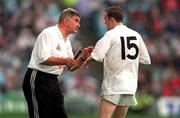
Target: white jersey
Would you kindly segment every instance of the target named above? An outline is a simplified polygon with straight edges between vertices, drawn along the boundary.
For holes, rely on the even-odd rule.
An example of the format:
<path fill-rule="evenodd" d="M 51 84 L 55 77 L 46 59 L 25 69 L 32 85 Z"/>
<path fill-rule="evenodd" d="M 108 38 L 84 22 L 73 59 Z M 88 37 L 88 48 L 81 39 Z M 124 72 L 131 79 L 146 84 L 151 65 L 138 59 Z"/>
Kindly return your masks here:
<path fill-rule="evenodd" d="M 43 30 L 39 35 L 35 43 L 34 48 L 32 52 L 30 61 L 28 67 L 34 69 L 35 69 L 52 74 L 56 74 L 57 75 L 61 74 L 64 68 L 63 69 L 63 65 L 61 69 L 59 66 L 49 66 L 41 64 L 43 62 L 49 58 L 50 57 L 72 57 L 74 56 L 72 50 L 71 44 L 69 39 L 65 42 L 61 33 L 59 29 L 58 30 L 58 25 L 50 27 L 49 27 Z"/>
<path fill-rule="evenodd" d="M 113 29 L 106 32 L 104 36 L 97 42 L 95 47 L 92 53 L 91 52 L 91 57 L 97 61 L 103 61 L 104 59 L 104 78 L 102 84 L 102 95 L 119 94 L 135 94 L 135 93 L 137 89 L 138 73 L 139 63 L 145 64 L 149 64 L 151 63 L 149 55 L 145 45 L 140 34 L 124 25 L 118 25 Z"/>

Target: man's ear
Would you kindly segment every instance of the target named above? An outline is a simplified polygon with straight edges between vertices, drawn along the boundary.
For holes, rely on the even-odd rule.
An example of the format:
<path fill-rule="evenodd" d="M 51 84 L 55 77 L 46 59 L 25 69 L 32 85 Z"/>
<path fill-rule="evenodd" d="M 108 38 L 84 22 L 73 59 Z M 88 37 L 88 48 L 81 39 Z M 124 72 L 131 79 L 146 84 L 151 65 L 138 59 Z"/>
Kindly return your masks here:
<path fill-rule="evenodd" d="M 63 22 L 64 22 L 65 25 L 67 25 L 69 21 L 68 22 L 68 18 L 65 18 Z"/>
<path fill-rule="evenodd" d="M 112 17 L 110 17 L 110 21 L 113 22 L 117 21 Z"/>

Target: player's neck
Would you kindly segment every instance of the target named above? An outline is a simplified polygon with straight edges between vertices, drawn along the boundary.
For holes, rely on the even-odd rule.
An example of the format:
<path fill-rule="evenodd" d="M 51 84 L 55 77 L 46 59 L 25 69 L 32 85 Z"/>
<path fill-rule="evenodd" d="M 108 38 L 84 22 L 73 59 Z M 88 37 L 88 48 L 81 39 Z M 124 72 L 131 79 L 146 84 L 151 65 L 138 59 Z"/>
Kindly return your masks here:
<path fill-rule="evenodd" d="M 121 22 L 113 22 L 112 27 L 112 29 L 116 27 L 116 26 L 123 25 L 123 23 Z"/>
<path fill-rule="evenodd" d="M 115 27 L 119 25 L 123 25 L 123 23 L 121 22 L 116 22 L 115 25 Z"/>
<path fill-rule="evenodd" d="M 117 25 L 124 25 L 122 24 L 124 23 L 121 22 L 117 23 Z"/>

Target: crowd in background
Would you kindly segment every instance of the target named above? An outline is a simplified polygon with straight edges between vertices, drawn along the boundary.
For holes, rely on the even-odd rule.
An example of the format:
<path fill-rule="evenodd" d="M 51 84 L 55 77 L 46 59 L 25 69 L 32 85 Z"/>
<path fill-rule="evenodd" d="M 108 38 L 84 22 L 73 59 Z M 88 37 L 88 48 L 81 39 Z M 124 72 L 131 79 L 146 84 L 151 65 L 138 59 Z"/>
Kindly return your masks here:
<path fill-rule="evenodd" d="M 111 5 L 119 5 L 124 9 L 125 13 L 124 23 L 129 27 L 138 31 L 142 36 L 146 44 L 152 60 L 152 65 L 148 66 L 140 66 L 139 79 L 139 87 L 138 92 L 144 94 L 149 94 L 156 98 L 163 96 L 180 96 L 180 73 L 178 72 L 180 69 L 180 47 L 179 49 L 180 41 L 180 0 L 0 0 L 0 97 L 7 92 L 13 90 L 20 90 L 26 67 L 29 61 L 31 52 L 36 38 L 41 31 L 46 27 L 57 24 L 57 22 L 63 8 L 72 7 L 78 10 L 81 15 L 81 29 L 76 35 L 72 35 L 71 38 L 74 53 L 80 46 L 84 47 L 90 45 L 94 45 L 97 40 L 103 35 L 106 30 L 106 28 L 104 24 L 103 13 L 104 8 Z M 67 94 L 76 95 L 80 94 L 86 96 L 97 97 L 100 86 L 99 82 L 102 78 L 102 73 L 100 73 L 99 68 L 95 69 L 96 73 L 85 71 L 78 71 L 74 73 L 65 72 L 63 78 L 64 87 Z"/>

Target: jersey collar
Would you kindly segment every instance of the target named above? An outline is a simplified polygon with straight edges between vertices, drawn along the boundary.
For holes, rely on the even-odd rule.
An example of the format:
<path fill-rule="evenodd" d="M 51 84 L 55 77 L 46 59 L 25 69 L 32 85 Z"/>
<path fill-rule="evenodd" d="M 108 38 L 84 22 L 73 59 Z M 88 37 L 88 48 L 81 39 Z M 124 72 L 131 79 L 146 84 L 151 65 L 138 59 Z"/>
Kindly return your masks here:
<path fill-rule="evenodd" d="M 63 39 L 63 36 L 58 27 L 58 25 L 56 25 L 57 32 L 60 39 Z"/>
<path fill-rule="evenodd" d="M 62 34 L 59 29 L 58 27 L 58 23 L 56 26 L 58 35 L 59 35 L 60 40 L 62 40 L 66 42 L 68 40 L 69 40 L 68 36 L 66 41 L 65 41 Z"/>

